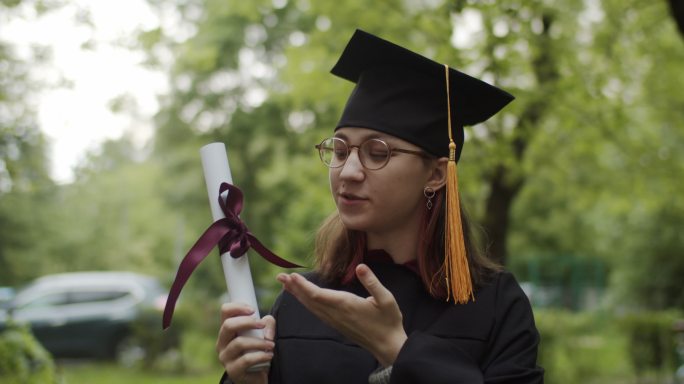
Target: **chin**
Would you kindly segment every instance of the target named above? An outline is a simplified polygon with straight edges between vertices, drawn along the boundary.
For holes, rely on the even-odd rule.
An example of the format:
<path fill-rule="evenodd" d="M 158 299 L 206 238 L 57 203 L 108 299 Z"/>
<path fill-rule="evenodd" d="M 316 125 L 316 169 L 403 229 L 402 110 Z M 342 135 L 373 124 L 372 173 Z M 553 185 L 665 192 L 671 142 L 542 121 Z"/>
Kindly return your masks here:
<path fill-rule="evenodd" d="M 367 231 L 369 228 L 368 223 L 363 220 L 359 218 L 354 218 L 350 217 L 340 214 L 340 218 L 342 223 L 347 230 L 362 231 Z"/>

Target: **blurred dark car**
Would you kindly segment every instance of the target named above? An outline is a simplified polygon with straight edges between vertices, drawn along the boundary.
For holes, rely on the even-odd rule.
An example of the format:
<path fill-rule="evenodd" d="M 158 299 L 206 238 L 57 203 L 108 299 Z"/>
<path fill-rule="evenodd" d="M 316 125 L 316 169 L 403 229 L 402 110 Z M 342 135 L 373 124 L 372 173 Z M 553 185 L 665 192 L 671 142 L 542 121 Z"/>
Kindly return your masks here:
<path fill-rule="evenodd" d="M 10 303 L 0 314 L 0 331 L 10 319 L 18 323 L 27 323 L 36 337 L 46 349 L 56 357 L 115 358 L 124 364 L 143 359 L 147 347 L 136 335 L 147 332 L 160 333 L 161 313 L 168 293 L 155 277 L 129 272 L 75 272 L 41 277 L 18 291 Z M 150 330 L 140 330 L 139 326 L 147 326 Z"/>

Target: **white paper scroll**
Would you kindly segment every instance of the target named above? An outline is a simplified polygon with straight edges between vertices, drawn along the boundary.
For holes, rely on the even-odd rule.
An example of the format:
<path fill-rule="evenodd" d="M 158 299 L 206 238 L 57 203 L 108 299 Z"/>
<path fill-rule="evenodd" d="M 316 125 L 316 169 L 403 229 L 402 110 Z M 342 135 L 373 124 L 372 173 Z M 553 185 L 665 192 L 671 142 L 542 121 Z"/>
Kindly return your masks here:
<path fill-rule="evenodd" d="M 200 150 L 201 158 L 212 216 L 214 221 L 225 217 L 218 202 L 220 184 L 224 182 L 233 183 L 227 156 L 225 144 L 218 142 L 203 146 Z M 254 319 L 260 319 L 257 301 L 250 269 L 247 254 L 236 259 L 231 257 L 229 251 L 220 255 L 229 296 L 230 302 L 247 304 L 255 310 L 253 315 Z M 249 336 L 263 339 L 263 330 L 253 329 L 240 334 L 242 336 Z M 250 371 L 260 369 L 269 365 L 265 364 L 251 367 Z"/>

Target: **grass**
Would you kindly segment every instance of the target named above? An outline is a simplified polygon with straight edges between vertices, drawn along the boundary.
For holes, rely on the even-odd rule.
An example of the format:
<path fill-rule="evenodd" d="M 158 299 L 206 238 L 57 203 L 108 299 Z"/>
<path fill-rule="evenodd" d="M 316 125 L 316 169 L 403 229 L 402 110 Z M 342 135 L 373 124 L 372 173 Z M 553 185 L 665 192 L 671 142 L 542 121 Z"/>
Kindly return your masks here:
<path fill-rule="evenodd" d="M 204 335 L 198 332 L 186 332 L 183 337 L 182 356 L 168 359 L 162 358 L 156 362 L 152 369 L 147 370 L 137 367 L 125 367 L 112 362 L 85 360 L 77 360 L 57 361 L 57 372 L 60 379 L 59 384 L 189 384 L 217 384 L 223 373 L 223 370 L 214 352 L 214 336 Z"/>
<path fill-rule="evenodd" d="M 127 368 L 111 363 L 87 362 L 60 364 L 58 367 L 58 371 L 62 384 L 121 384 L 121 383 L 132 384 L 217 384 L 223 372 L 217 362 L 216 369 L 197 371 L 191 371 L 180 373 L 174 373 L 166 371 L 143 371 L 139 369 Z"/>

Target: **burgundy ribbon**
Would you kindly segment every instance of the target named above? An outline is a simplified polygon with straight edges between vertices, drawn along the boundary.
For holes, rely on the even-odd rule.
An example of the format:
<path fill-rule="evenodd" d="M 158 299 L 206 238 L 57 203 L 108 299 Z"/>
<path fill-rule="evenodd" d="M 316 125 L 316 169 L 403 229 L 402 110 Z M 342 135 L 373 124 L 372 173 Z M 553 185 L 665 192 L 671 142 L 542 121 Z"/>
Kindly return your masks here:
<path fill-rule="evenodd" d="M 225 217 L 214 222 L 200 237 L 189 251 L 181 262 L 167 299 L 163 315 L 163 329 L 169 328 L 176 302 L 183 287 L 196 267 L 202 262 L 213 248 L 218 245 L 221 254 L 229 251 L 232 258 L 238 258 L 245 254 L 250 247 L 272 264 L 286 268 L 296 268 L 301 266 L 280 258 L 264 246 L 248 229 L 239 217 L 243 204 L 243 195 L 241 190 L 236 186 L 223 182 L 220 186 L 218 200 Z M 229 192 L 226 201 L 220 196 L 226 191 Z"/>

